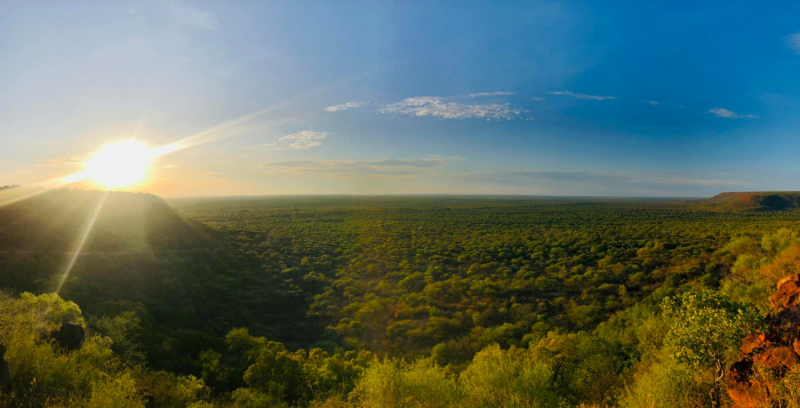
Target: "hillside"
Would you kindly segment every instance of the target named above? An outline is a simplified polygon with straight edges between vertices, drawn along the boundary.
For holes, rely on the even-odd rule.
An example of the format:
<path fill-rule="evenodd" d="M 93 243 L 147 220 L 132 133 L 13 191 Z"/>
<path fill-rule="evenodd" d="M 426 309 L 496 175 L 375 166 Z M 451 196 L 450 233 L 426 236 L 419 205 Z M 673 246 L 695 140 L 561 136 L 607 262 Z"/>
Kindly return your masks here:
<path fill-rule="evenodd" d="M 39 190 L 20 188 L 0 190 L 0 204 L 6 202 L 10 204 L 0 206 L 0 251 L 70 252 L 75 250 L 87 228 L 98 213 L 83 247 L 83 252 L 121 252 L 172 251 L 195 248 L 209 240 L 209 230 L 197 223 L 184 219 L 160 198 L 150 194 L 70 190 Z"/>
<path fill-rule="evenodd" d="M 296 338 L 306 337 L 303 319 L 307 308 L 304 300 L 278 276 L 263 273 L 261 262 L 227 245 L 225 236 L 197 221 L 187 219 L 160 198 L 151 194 L 70 190 L 41 190 L 21 188 L 0 188 L 0 291 L 46 293 L 57 291 L 64 299 L 76 302 L 88 316 L 97 317 L 134 313 L 141 324 L 141 347 L 150 367 L 181 372 L 199 372 L 197 357 L 200 352 L 222 344 L 225 334 L 235 327 L 248 327 L 255 333 L 290 343 Z M 313 332 L 322 330 L 314 325 Z"/>
<path fill-rule="evenodd" d="M 757 212 L 764 211 L 795 211 L 800 209 L 800 192 L 724 192 L 708 199 L 689 201 L 690 206 L 696 208 L 717 211 L 741 211 L 748 212 L 753 211 Z"/>

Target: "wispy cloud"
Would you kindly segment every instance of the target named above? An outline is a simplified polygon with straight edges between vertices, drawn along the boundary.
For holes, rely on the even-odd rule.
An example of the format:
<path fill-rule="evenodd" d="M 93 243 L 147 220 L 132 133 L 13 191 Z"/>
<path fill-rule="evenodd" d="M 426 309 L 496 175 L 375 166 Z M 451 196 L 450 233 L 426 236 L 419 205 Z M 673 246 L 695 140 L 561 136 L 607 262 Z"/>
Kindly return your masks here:
<path fill-rule="evenodd" d="M 535 171 L 522 170 L 516 171 L 471 173 L 455 176 L 458 180 L 477 182 L 482 182 L 519 185 L 528 185 L 532 183 L 565 183 L 639 186 L 740 186 L 748 184 L 737 180 L 706 178 L 695 178 L 672 174 L 610 174 L 580 171 Z"/>
<path fill-rule="evenodd" d="M 431 156 L 421 159 L 393 159 L 363 160 L 303 160 L 265 163 L 258 167 L 282 170 L 281 173 L 300 174 L 307 172 L 315 172 L 320 171 L 346 173 L 359 173 L 364 174 L 406 176 L 415 174 L 444 166 L 450 159 L 440 156 Z"/>
<path fill-rule="evenodd" d="M 445 98 L 428 96 L 416 97 L 408 98 L 398 103 L 387 105 L 379 111 L 383 113 L 417 116 L 429 116 L 438 117 L 444 119 L 460 119 L 475 118 L 484 119 L 488 121 L 495 120 L 511 120 L 521 117 L 525 110 L 512 108 L 507 104 L 464 104 L 453 102 L 448 102 Z"/>
<path fill-rule="evenodd" d="M 800 33 L 795 33 L 784 37 L 784 42 L 786 46 L 796 54 L 800 55 Z"/>
<path fill-rule="evenodd" d="M 169 165 L 162 166 L 166 169 L 175 169 L 180 167 L 179 165 L 171 164 L 167 164 Z"/>
<path fill-rule="evenodd" d="M 284 136 L 278 139 L 279 140 L 291 142 L 290 147 L 297 149 L 308 149 L 312 147 L 316 147 L 322 144 L 319 140 L 326 138 L 328 134 L 327 132 L 316 132 L 308 130 Z"/>
<path fill-rule="evenodd" d="M 758 115 L 750 114 L 742 115 L 724 108 L 714 108 L 707 111 L 713 114 L 718 117 L 724 118 L 739 119 L 754 119 L 759 117 Z"/>
<path fill-rule="evenodd" d="M 200 29 L 214 31 L 219 29 L 215 14 L 209 11 L 202 10 L 190 4 L 182 2 L 170 2 L 170 7 L 173 12 L 175 17 L 180 24 Z"/>
<path fill-rule="evenodd" d="M 553 95 L 557 95 L 568 96 L 584 100 L 613 100 L 618 98 L 614 96 L 601 96 L 575 93 L 568 91 L 554 91 L 549 93 Z"/>
<path fill-rule="evenodd" d="M 539 96 L 531 98 L 535 101 L 545 101 L 545 98 L 541 97 L 537 97 Z"/>
<path fill-rule="evenodd" d="M 508 92 L 496 91 L 494 92 L 482 92 L 470 94 L 468 96 L 472 98 L 479 97 L 500 96 L 505 96 L 516 95 L 516 92 Z"/>
<path fill-rule="evenodd" d="M 644 103 L 647 103 L 654 106 L 661 104 L 657 101 L 653 100 L 645 100 Z"/>
<path fill-rule="evenodd" d="M 455 178 L 465 181 L 500 183 L 509 183 L 514 184 L 528 182 L 538 180 L 542 181 L 561 182 L 577 181 L 584 182 L 600 182 L 620 180 L 619 176 L 597 174 L 586 172 L 539 171 L 518 170 L 520 171 L 503 171 L 493 172 L 471 173 L 455 176 Z"/>
<path fill-rule="evenodd" d="M 46 159 L 37 160 L 35 167 L 42 168 L 72 167 L 76 167 L 79 166 L 87 160 L 87 156 L 69 156 L 65 157 Z"/>
<path fill-rule="evenodd" d="M 702 186 L 743 186 L 750 185 L 750 183 L 735 180 L 715 179 L 691 178 L 682 178 L 678 177 L 676 178 L 670 178 L 662 180 L 653 180 L 651 183 L 663 185 L 679 185 Z"/>
<path fill-rule="evenodd" d="M 367 102 L 348 102 L 346 103 L 337 105 L 333 105 L 326 108 L 325 107 L 325 111 L 330 112 L 344 111 L 349 109 L 361 107 L 369 103 Z"/>

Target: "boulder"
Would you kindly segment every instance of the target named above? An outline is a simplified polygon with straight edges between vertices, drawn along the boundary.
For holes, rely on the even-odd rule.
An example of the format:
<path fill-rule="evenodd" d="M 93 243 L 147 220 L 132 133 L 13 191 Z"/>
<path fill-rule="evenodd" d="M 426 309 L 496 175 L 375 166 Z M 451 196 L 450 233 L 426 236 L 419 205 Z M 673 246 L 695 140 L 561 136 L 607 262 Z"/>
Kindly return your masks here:
<path fill-rule="evenodd" d="M 769 390 L 758 380 L 753 369 L 753 362 L 747 359 L 744 359 L 732 365 L 726 376 L 727 392 L 735 408 L 760 408 L 769 405 Z"/>
<path fill-rule="evenodd" d="M 743 340 L 742 345 L 740 348 L 740 355 L 743 356 L 748 355 L 759 349 L 764 348 L 770 344 L 767 339 L 765 334 L 748 334 Z"/>
<path fill-rule="evenodd" d="M 768 369 L 784 371 L 792 368 L 798 364 L 800 364 L 800 358 L 790 346 L 779 346 L 766 349 L 753 355 L 753 362 L 759 364 Z"/>
<path fill-rule="evenodd" d="M 772 307 L 775 311 L 791 308 L 789 307 L 800 305 L 800 274 L 795 274 L 786 277 L 780 280 L 777 285 L 778 290 L 775 294 L 771 296 L 770 301 Z"/>
<path fill-rule="evenodd" d="M 726 376 L 727 392 L 735 406 L 741 408 L 769 407 L 773 406 L 771 385 L 774 380 L 782 378 L 789 371 L 800 364 L 800 274 L 794 274 L 779 280 L 776 293 L 770 298 L 772 309 L 766 320 L 767 324 L 765 332 L 750 334 L 743 339 L 740 349 L 740 360 L 732 365 Z"/>
<path fill-rule="evenodd" d="M 63 323 L 59 330 L 52 332 L 50 336 L 63 350 L 70 351 L 79 349 L 85 339 L 85 331 L 82 326 L 72 323 Z"/>

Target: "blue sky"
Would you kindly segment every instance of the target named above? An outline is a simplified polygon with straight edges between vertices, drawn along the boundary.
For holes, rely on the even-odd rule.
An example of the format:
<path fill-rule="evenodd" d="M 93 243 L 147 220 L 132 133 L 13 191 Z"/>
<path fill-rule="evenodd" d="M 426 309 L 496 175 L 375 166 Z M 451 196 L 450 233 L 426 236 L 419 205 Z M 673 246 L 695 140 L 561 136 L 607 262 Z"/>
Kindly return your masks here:
<path fill-rule="evenodd" d="M 87 154 L 107 143 L 135 137 L 152 146 L 164 145 L 216 127 L 180 151 L 159 158 L 144 189 L 165 196 L 275 194 L 375 194 L 440 193 L 645 196 L 710 196 L 722 191 L 800 190 L 798 130 L 800 107 L 800 3 L 744 1 L 593 2 L 381 2 L 377 1 L 87 2 L 7 2 L 0 5 L 0 153 L 0 184 L 33 184 L 75 171 Z M 217 126 L 248 115 L 252 116 L 226 127 Z"/>

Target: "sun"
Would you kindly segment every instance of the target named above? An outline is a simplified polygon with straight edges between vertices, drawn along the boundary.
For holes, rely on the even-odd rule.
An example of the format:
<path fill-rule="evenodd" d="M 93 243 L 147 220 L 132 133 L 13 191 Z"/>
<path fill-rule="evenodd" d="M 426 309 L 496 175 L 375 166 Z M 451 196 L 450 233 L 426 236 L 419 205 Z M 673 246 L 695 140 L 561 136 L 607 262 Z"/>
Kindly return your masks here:
<path fill-rule="evenodd" d="M 109 144 L 103 146 L 89 157 L 85 162 L 84 176 L 90 181 L 109 190 L 132 187 L 146 180 L 152 163 L 156 156 L 154 149 L 133 140 Z"/>

